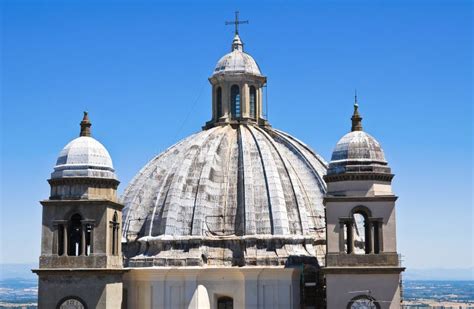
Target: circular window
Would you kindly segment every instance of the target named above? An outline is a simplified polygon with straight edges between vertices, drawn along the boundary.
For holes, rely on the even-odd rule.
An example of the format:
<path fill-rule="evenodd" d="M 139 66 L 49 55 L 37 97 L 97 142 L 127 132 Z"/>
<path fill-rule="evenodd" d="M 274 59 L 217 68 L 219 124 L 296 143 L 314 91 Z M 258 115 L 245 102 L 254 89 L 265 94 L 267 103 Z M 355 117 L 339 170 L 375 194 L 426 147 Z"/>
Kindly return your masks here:
<path fill-rule="evenodd" d="M 79 299 L 74 297 L 69 297 L 65 299 L 61 300 L 57 308 L 60 309 L 86 309 L 86 307 L 83 302 Z"/>
<path fill-rule="evenodd" d="M 350 309 L 379 309 L 380 307 L 376 301 L 371 297 L 367 296 L 358 296 L 350 301 L 347 308 Z"/>

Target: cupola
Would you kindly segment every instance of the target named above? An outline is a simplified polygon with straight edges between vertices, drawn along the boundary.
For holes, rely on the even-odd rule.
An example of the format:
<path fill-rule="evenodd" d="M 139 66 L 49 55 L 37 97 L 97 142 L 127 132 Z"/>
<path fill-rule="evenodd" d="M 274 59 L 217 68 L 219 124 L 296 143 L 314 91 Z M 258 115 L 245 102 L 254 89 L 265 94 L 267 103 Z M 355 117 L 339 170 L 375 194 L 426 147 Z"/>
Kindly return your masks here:
<path fill-rule="evenodd" d="M 351 131 L 342 137 L 337 143 L 332 154 L 326 178 L 326 181 L 330 181 L 343 178 L 337 177 L 331 177 L 331 176 L 355 174 L 381 174 L 390 175 L 391 171 L 385 158 L 383 149 L 378 141 L 368 133 L 363 131 L 362 124 L 362 118 L 359 112 L 359 107 L 356 96 L 354 107 L 354 111 L 351 118 L 352 124 Z"/>
<path fill-rule="evenodd" d="M 267 121 L 263 118 L 263 88 L 266 84 L 267 78 L 263 75 L 257 63 L 252 56 L 244 51 L 244 45 L 238 32 L 238 24 L 246 22 L 238 21 L 238 15 L 236 15 L 236 21 L 230 23 L 237 25 L 231 45 L 231 51 L 219 59 L 209 80 L 212 86 L 212 119 L 206 123 L 205 129 L 218 125 L 245 123 L 251 123 L 261 125 L 268 125 Z"/>
<path fill-rule="evenodd" d="M 65 146 L 61 151 L 58 157 L 49 181 L 51 186 L 51 198 L 60 199 L 65 199 L 90 198 L 94 196 L 100 196 L 103 192 L 97 188 L 112 188 L 114 191 L 119 183 L 117 179 L 110 154 L 102 144 L 91 136 L 91 123 L 87 112 L 84 112 L 83 118 L 80 124 L 80 136 L 74 139 Z M 111 195 L 109 196 L 115 196 L 115 191 Z M 98 190 L 93 190 L 94 186 Z"/>

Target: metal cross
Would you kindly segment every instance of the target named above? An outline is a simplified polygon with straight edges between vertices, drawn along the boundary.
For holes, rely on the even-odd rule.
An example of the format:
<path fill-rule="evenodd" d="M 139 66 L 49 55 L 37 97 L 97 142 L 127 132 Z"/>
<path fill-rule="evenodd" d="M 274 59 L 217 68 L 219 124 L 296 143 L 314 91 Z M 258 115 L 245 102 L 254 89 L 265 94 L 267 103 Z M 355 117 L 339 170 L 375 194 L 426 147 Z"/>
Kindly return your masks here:
<path fill-rule="evenodd" d="M 243 21 L 239 21 L 239 11 L 236 11 L 235 14 L 235 21 L 226 21 L 225 23 L 226 25 L 230 25 L 234 24 L 235 26 L 235 34 L 237 35 L 239 34 L 238 30 L 239 24 L 247 24 L 250 22 L 247 20 Z"/>

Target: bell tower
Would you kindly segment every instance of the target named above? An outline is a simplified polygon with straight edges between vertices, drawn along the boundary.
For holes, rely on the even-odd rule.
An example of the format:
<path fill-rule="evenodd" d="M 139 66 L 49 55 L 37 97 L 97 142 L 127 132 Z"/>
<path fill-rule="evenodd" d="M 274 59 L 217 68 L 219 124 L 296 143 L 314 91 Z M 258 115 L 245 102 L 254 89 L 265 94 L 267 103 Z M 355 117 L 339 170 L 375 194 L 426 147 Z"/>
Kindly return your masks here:
<path fill-rule="evenodd" d="M 349 308 L 400 308 L 400 274 L 405 269 L 400 266 L 396 245 L 395 203 L 397 198 L 392 191 L 391 183 L 394 175 L 392 174 L 380 145 L 372 136 L 364 132 L 356 98 L 352 120 L 352 131 L 342 137 L 334 149 L 327 174 L 324 178 L 327 185 L 327 193 L 324 199 L 326 208 L 327 244 L 326 265 L 323 270 L 326 278 L 327 308 L 332 309 Z"/>
<path fill-rule="evenodd" d="M 105 147 L 91 136 L 90 123 L 87 112 L 85 112 L 81 124 L 80 136 L 68 143 L 60 153 L 49 182 L 51 191 L 49 199 L 41 201 L 43 207 L 42 218 L 42 240 L 39 268 L 33 271 L 39 275 L 38 308 L 120 308 L 122 303 L 122 260 L 120 232 L 123 206 L 117 201 L 116 190 L 119 183 L 115 174 L 111 158 Z"/>

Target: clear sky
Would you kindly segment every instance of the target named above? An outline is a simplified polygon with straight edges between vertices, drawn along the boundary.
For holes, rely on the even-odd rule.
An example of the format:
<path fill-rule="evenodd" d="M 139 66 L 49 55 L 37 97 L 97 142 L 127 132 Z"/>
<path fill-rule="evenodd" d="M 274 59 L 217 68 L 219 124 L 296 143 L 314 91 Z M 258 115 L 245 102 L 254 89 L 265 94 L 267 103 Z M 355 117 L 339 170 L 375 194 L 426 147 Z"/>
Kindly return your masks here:
<path fill-rule="evenodd" d="M 408 267 L 473 267 L 473 193 L 472 172 L 473 117 L 472 72 L 473 9 L 471 1 L 214 1 L 179 2 L 140 1 L 2 1 L 1 188 L 1 246 L 0 263 L 37 261 L 40 247 L 41 207 L 37 201 L 48 198 L 49 186 L 47 182 L 59 152 L 66 143 L 78 135 L 83 110 L 89 110 L 93 135 L 108 148 L 121 181 L 120 192 L 147 161 L 170 145 L 198 130 L 210 117 L 210 87 L 207 80 L 219 58 L 229 51 L 233 33 L 232 27 L 223 25 L 225 20 L 231 20 L 236 9 L 251 23 L 240 28 L 247 52 L 254 56 L 268 80 L 269 119 L 272 125 L 303 140 L 328 160 L 335 144 L 350 128 L 354 89 L 358 90 L 364 128 L 381 142 L 394 174 L 394 189 L 399 198 L 397 205 L 398 247 Z"/>

